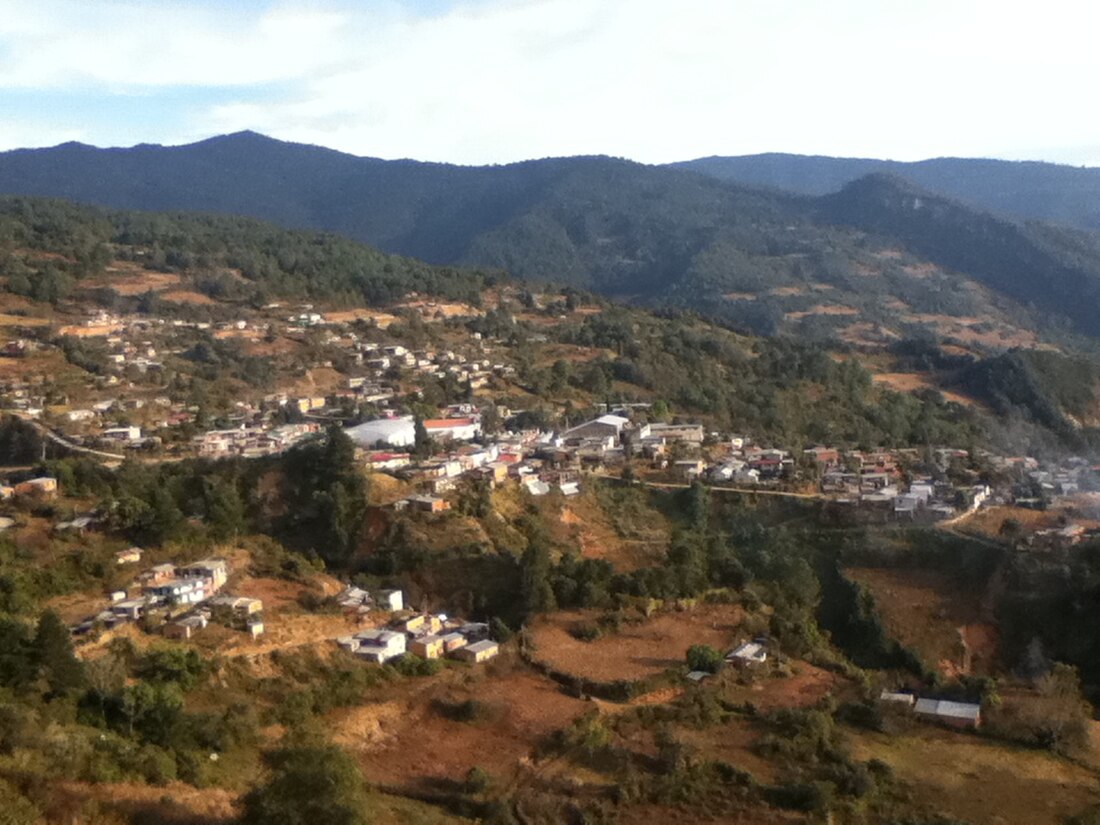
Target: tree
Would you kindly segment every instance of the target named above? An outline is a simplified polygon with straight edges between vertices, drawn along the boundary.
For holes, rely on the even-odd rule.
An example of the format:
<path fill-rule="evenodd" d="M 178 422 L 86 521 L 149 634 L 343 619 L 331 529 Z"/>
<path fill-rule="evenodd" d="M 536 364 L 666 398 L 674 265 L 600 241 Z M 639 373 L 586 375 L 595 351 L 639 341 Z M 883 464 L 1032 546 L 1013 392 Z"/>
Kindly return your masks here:
<path fill-rule="evenodd" d="M 75 657 L 68 629 L 54 611 L 48 610 L 41 614 L 33 642 L 34 655 L 41 675 L 45 680 L 51 694 L 60 695 L 84 686 L 86 680 L 82 663 Z"/>
<path fill-rule="evenodd" d="M 368 822 L 366 794 L 363 779 L 351 758 L 335 746 L 313 742 L 291 744 L 278 750 L 269 757 L 271 775 L 265 783 L 244 796 L 240 825 L 364 825 Z"/>
<path fill-rule="evenodd" d="M 427 431 L 422 418 L 418 416 L 415 420 L 414 425 L 414 438 L 413 455 L 419 459 L 424 459 L 432 455 L 435 450 L 434 440 L 430 436 Z"/>
<path fill-rule="evenodd" d="M 37 825 L 42 821 L 40 812 L 34 804 L 15 787 L 6 781 L 0 780 L 0 825 Z"/>
<path fill-rule="evenodd" d="M 721 653 L 714 648 L 706 645 L 693 645 L 687 650 L 686 659 L 689 669 L 693 671 L 702 671 L 710 673 L 717 673 L 724 661 Z"/>
<path fill-rule="evenodd" d="M 554 593 L 550 579 L 551 563 L 547 541 L 539 525 L 530 520 L 529 525 L 528 545 L 521 559 L 522 581 L 522 592 L 525 611 L 529 615 L 554 609 L 556 605 Z"/>

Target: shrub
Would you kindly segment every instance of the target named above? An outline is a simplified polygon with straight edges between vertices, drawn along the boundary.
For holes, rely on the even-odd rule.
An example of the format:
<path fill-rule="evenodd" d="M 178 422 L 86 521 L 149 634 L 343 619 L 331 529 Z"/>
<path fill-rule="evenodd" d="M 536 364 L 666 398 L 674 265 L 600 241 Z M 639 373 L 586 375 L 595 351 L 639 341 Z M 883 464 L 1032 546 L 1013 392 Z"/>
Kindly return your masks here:
<path fill-rule="evenodd" d="M 723 665 L 723 656 L 718 650 L 706 645 L 692 645 L 687 652 L 686 658 L 688 666 L 692 671 L 703 671 L 711 673 L 717 673 Z"/>
<path fill-rule="evenodd" d="M 491 779 L 489 775 L 485 770 L 478 766 L 474 766 L 467 772 L 464 783 L 464 788 L 467 794 L 479 794 L 485 792 L 489 787 L 491 783 Z"/>

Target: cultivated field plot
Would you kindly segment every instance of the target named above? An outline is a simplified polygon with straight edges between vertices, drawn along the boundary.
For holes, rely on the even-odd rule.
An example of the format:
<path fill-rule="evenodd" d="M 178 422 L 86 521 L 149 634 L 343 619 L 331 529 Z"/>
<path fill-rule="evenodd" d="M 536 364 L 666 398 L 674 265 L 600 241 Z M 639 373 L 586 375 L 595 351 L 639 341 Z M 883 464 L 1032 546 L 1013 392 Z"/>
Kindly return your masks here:
<path fill-rule="evenodd" d="M 564 727 L 591 707 L 591 703 L 567 695 L 551 680 L 535 673 L 514 658 L 503 656 L 495 662 L 473 669 L 458 666 L 433 679 L 402 683 L 382 701 L 339 712 L 332 716 L 333 739 L 357 757 L 369 782 L 384 786 L 448 791 L 447 782 L 461 782 L 471 767 L 479 766 L 504 783 L 529 764 L 530 754 L 543 738 Z M 477 703 L 466 722 L 453 711 L 469 699 Z"/>
<path fill-rule="evenodd" d="M 694 644 L 704 644 L 723 649 L 731 645 L 743 616 L 742 607 L 735 605 L 701 605 L 689 611 L 664 613 L 637 624 L 624 624 L 619 632 L 611 632 L 589 643 L 576 638 L 570 631 L 595 623 L 601 614 L 597 611 L 562 612 L 538 621 L 531 632 L 535 658 L 556 671 L 598 682 L 643 679 L 684 663 L 687 649 Z"/>
<path fill-rule="evenodd" d="M 1100 527 L 1100 508 L 1097 501 L 1089 494 L 1083 494 L 1067 500 L 1066 504 L 1043 511 L 1020 507 L 1000 506 L 982 509 L 960 522 L 958 527 L 961 531 L 996 539 L 1001 537 L 1001 531 L 1006 521 L 1016 522 L 1024 536 L 1040 530 L 1058 527 L 1066 520 L 1090 529 Z"/>
<path fill-rule="evenodd" d="M 991 671 L 996 655 L 996 634 L 994 629 L 981 621 L 979 597 L 960 589 L 947 575 L 933 571 L 904 569 L 848 568 L 845 574 L 868 588 L 873 595 L 880 615 L 889 635 L 903 645 L 914 650 L 928 666 L 935 667 L 947 675 L 963 673 L 987 674 Z"/>
<path fill-rule="evenodd" d="M 973 823 L 1002 823 L 1006 825 L 1061 825 L 1066 818 L 1100 801 L 1100 787 L 1092 770 L 1080 765 L 1042 752 L 993 743 L 970 735 L 928 727 L 908 736 L 863 735 L 850 741 L 854 756 L 860 760 L 880 759 L 890 765 L 898 779 L 910 787 L 917 801 L 936 811 Z"/>
<path fill-rule="evenodd" d="M 965 395 L 939 387 L 931 376 L 919 373 L 890 372 L 873 374 L 871 379 L 876 383 L 898 392 L 913 392 L 925 389 L 932 389 L 941 393 L 946 401 L 957 403 L 964 406 L 980 406 L 976 400 Z"/>
<path fill-rule="evenodd" d="M 725 682 L 721 695 L 727 701 L 740 704 L 750 702 L 760 710 L 765 712 L 785 708 L 803 708 L 812 706 L 829 694 L 837 690 L 843 684 L 838 676 L 801 660 L 791 660 L 788 664 L 790 675 L 785 676 L 771 675 L 764 669 L 747 684 L 738 684 L 733 681 L 733 671 L 727 670 L 723 678 Z"/>
<path fill-rule="evenodd" d="M 180 275 L 145 269 L 135 262 L 117 261 L 107 267 L 103 276 L 84 279 L 79 282 L 80 287 L 89 289 L 108 288 L 123 296 L 141 295 L 149 291 L 162 291 L 179 285 L 181 281 Z"/>

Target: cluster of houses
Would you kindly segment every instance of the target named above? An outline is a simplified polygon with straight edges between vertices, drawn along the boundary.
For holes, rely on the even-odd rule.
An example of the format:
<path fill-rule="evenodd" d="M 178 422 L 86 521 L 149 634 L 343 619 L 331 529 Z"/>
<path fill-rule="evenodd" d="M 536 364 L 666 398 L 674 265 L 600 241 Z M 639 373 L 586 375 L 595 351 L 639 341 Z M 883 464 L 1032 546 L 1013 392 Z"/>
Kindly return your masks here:
<path fill-rule="evenodd" d="M 171 638 L 188 639 L 197 631 L 205 628 L 212 619 L 217 618 L 256 637 L 263 633 L 262 602 L 258 599 L 220 593 L 228 579 L 229 567 L 225 559 L 210 558 L 179 565 L 167 563 L 155 565 L 138 576 L 133 588 L 110 593 L 110 604 L 97 614 L 82 621 L 71 628 L 74 635 L 84 635 L 96 628 L 112 629 L 122 624 L 139 621 L 151 616 L 163 616 L 166 620 L 162 626 L 164 635 Z M 120 565 L 136 563 L 141 559 L 142 551 L 135 547 L 116 553 L 116 563 Z"/>
<path fill-rule="evenodd" d="M 386 625 L 362 630 L 354 634 L 337 639 L 336 644 L 342 649 L 361 659 L 380 665 L 410 653 L 424 659 L 450 658 L 471 663 L 480 663 L 495 657 L 499 651 L 498 643 L 489 638 L 489 626 L 484 623 L 468 622 L 448 617 L 444 614 L 417 613 L 404 610 L 403 594 L 396 590 L 380 591 L 375 598 L 359 588 L 350 587 L 336 598 L 340 605 L 361 615 L 377 604 L 392 613 Z"/>

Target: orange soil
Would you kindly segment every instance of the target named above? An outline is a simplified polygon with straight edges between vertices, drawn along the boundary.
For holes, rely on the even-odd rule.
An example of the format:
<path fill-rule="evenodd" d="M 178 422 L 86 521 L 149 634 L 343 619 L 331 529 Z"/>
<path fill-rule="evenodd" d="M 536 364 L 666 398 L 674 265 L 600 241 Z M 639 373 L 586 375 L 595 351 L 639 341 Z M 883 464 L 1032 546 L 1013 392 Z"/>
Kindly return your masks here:
<path fill-rule="evenodd" d="M 393 786 L 438 789 L 440 780 L 461 781 L 472 767 L 480 766 L 499 780 L 507 781 L 530 764 L 531 750 L 551 732 L 563 728 L 592 705 L 564 693 L 554 682 L 529 671 L 505 654 L 495 661 L 475 668 L 457 667 L 429 681 L 402 685 L 390 700 L 335 713 L 332 722 L 335 741 L 356 755 L 369 782 Z M 474 698 L 485 708 L 485 718 L 469 722 L 451 721 L 434 706 L 434 701 L 459 702 Z"/>
<path fill-rule="evenodd" d="M 537 621 L 532 630 L 535 658 L 557 671 L 599 682 L 623 679 L 635 680 L 654 675 L 683 663 L 687 649 L 694 644 L 707 644 L 721 649 L 733 643 L 735 631 L 743 616 L 742 607 L 735 605 L 701 605 L 689 611 L 664 613 L 639 624 L 624 624 L 620 631 L 607 634 L 592 642 L 580 641 L 569 633 L 570 628 L 595 622 L 600 616 L 599 611 L 576 611 L 559 613 Z"/>

